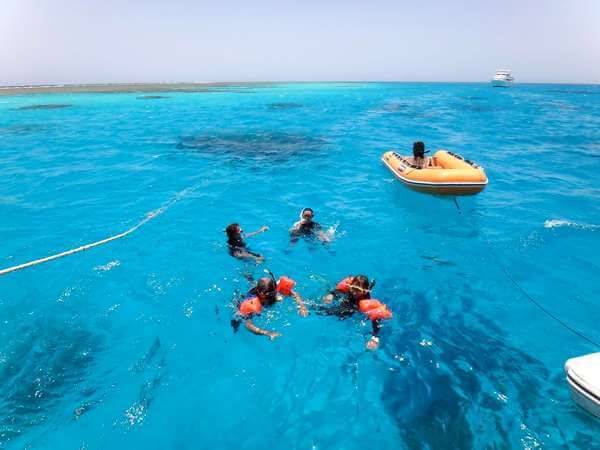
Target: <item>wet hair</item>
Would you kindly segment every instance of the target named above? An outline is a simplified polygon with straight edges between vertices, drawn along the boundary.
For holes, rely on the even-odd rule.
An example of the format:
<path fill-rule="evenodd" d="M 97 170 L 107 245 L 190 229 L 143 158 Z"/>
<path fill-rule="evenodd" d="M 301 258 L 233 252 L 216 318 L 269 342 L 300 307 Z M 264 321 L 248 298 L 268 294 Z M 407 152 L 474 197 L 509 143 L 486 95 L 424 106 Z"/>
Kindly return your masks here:
<path fill-rule="evenodd" d="M 276 298 L 276 285 L 275 281 L 271 278 L 267 277 L 262 277 L 264 278 L 259 279 L 256 286 L 255 290 L 257 295 L 263 295 L 267 297 L 272 304 Z"/>
<path fill-rule="evenodd" d="M 414 158 L 423 158 L 425 153 L 425 146 L 423 142 L 419 141 L 413 143 L 413 154 Z"/>
<path fill-rule="evenodd" d="M 310 212 L 312 216 L 314 216 L 314 212 L 312 208 L 308 207 L 307 208 L 303 208 L 300 214 L 300 216 L 301 220 L 306 212 Z"/>
<path fill-rule="evenodd" d="M 240 226 L 238 223 L 231 223 L 226 227 L 225 231 L 229 240 L 237 237 L 239 234 L 238 230 Z"/>
<path fill-rule="evenodd" d="M 369 290 L 370 286 L 369 279 L 364 275 L 356 275 L 358 276 L 354 276 L 352 280 L 351 285 L 357 286 L 366 291 Z"/>

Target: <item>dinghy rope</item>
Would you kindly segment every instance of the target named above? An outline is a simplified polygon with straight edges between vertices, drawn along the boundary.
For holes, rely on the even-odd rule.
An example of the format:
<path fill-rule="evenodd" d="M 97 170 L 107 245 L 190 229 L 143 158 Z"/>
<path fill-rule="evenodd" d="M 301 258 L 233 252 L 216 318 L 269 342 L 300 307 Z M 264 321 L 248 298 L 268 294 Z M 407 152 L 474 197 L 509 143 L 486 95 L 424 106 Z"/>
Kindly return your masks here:
<path fill-rule="evenodd" d="M 189 194 L 197 189 L 199 185 L 192 187 L 179 192 L 166 202 L 157 210 L 149 212 L 142 220 L 132 227 L 125 231 L 119 234 L 111 236 L 107 238 L 56 254 L 10 267 L 0 270 L 0 276 L 34 266 L 57 259 L 94 248 L 125 237 L 138 229 L 151 220 L 163 213 L 174 204 Z"/>
<path fill-rule="evenodd" d="M 555 321 L 563 327 L 595 347 L 600 348 L 600 344 L 587 336 L 573 327 L 571 326 L 559 317 L 547 309 L 521 286 L 504 265 L 500 262 L 500 258 L 491 244 L 484 236 L 483 240 L 490 252 L 495 258 L 498 265 L 509 281 L 511 281 L 523 295 L 527 299 L 541 311 L 546 315 Z M 460 214 L 463 213 L 456 197 L 454 197 L 454 202 Z"/>

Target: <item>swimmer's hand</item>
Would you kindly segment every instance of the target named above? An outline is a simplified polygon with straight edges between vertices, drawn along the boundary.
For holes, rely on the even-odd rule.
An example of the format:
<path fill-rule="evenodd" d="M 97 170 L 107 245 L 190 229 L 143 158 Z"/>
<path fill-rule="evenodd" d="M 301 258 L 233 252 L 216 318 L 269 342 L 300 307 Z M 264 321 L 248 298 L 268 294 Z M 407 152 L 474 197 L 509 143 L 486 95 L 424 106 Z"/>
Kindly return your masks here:
<path fill-rule="evenodd" d="M 269 230 L 269 227 L 267 226 L 262 226 L 259 230 L 259 232 L 264 232 Z"/>
<path fill-rule="evenodd" d="M 379 338 L 375 336 L 373 336 L 367 341 L 366 348 L 366 349 L 371 350 L 376 350 L 379 346 Z"/>
<path fill-rule="evenodd" d="M 281 336 L 281 334 L 276 332 L 269 332 L 267 335 L 272 342 L 275 338 Z"/>
<path fill-rule="evenodd" d="M 308 310 L 304 304 L 300 306 L 299 305 L 298 312 L 299 310 L 299 315 L 303 317 L 307 317 L 309 314 Z"/>
<path fill-rule="evenodd" d="M 326 304 L 331 304 L 334 299 L 334 295 L 332 294 L 326 294 L 322 299 L 323 303 Z"/>

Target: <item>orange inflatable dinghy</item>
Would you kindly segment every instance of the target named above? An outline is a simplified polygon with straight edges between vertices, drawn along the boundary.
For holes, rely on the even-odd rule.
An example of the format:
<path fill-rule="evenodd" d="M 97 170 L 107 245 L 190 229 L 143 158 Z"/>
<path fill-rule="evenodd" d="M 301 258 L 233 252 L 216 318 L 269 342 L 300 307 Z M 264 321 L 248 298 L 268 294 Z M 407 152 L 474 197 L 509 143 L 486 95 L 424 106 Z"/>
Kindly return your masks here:
<path fill-rule="evenodd" d="M 423 167 L 415 164 L 412 157 L 402 156 L 392 150 L 383 154 L 382 161 L 399 180 L 411 188 L 423 192 L 451 195 L 471 195 L 481 192 L 489 182 L 482 167 L 451 152 L 439 149 L 432 157 L 428 157 L 426 163 Z"/>

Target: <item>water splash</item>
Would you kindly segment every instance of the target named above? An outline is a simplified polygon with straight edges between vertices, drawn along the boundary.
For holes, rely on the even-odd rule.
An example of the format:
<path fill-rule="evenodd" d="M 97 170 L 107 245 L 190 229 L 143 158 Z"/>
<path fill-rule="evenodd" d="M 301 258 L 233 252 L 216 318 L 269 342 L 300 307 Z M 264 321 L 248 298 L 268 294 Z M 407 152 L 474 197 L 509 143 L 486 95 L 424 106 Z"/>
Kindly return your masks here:
<path fill-rule="evenodd" d="M 552 228 L 567 227 L 584 230 L 588 230 L 592 231 L 600 229 L 600 225 L 580 223 L 567 220 L 559 219 L 553 219 L 544 221 L 544 228 Z"/>

